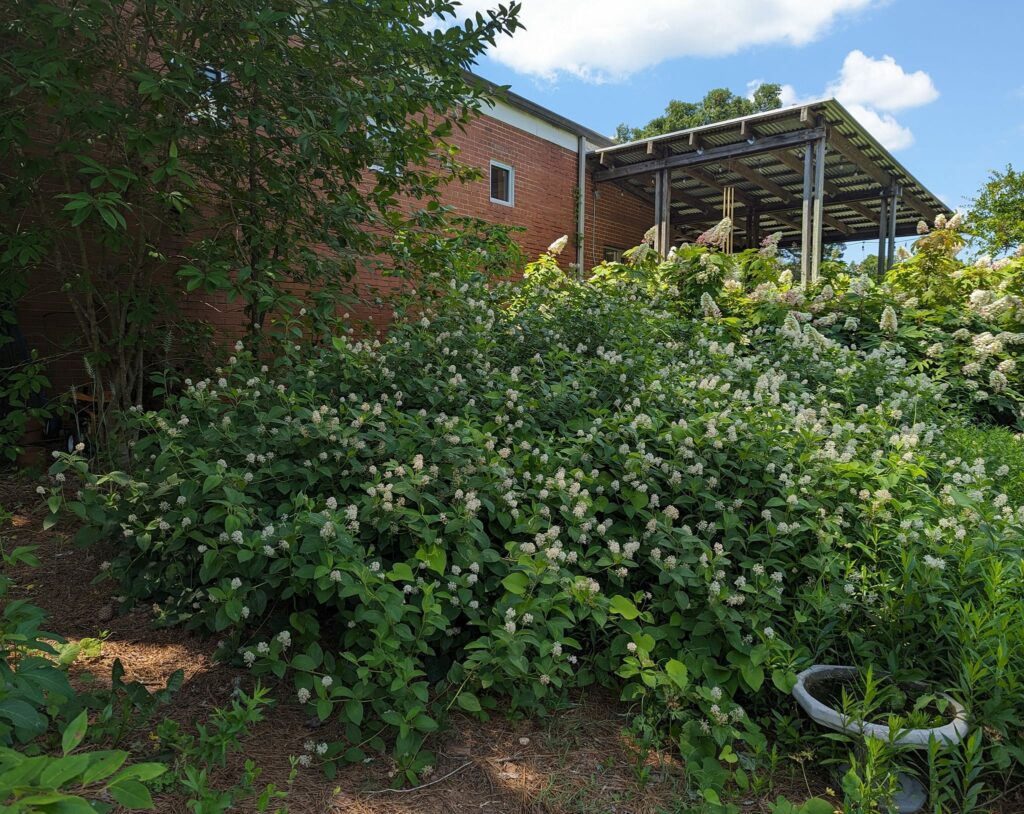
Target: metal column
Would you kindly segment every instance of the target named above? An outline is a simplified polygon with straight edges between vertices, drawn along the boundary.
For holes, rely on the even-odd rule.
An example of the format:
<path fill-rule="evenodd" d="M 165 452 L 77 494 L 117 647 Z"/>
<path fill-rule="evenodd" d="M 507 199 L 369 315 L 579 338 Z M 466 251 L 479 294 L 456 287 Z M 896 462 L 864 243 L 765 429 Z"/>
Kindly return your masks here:
<path fill-rule="evenodd" d="M 656 230 L 654 245 L 655 250 L 660 252 L 661 242 L 662 220 L 662 202 L 663 198 L 662 191 L 663 172 L 657 170 L 654 177 L 654 223 Z"/>
<path fill-rule="evenodd" d="M 886 270 L 891 269 L 895 262 L 895 243 L 897 224 L 900 189 L 899 185 L 894 185 L 890 195 L 888 233 L 888 240 Z"/>
<path fill-rule="evenodd" d="M 657 249 L 662 256 L 667 256 L 670 249 L 672 240 L 671 229 L 671 170 L 665 169 L 658 172 L 658 182 L 656 186 L 656 192 L 658 199 L 659 224 Z"/>
<path fill-rule="evenodd" d="M 888 227 L 888 197 L 886 193 L 883 193 L 880 198 L 879 223 L 879 231 L 877 257 L 877 274 L 880 279 L 886 270 L 886 238 Z"/>
<path fill-rule="evenodd" d="M 817 143 L 815 147 L 815 162 L 813 197 L 812 251 L 811 264 L 811 282 L 816 283 L 820 275 L 820 267 L 824 252 L 823 241 L 824 198 L 826 138 L 824 135 Z"/>
<path fill-rule="evenodd" d="M 801 284 L 806 286 L 810 280 L 810 256 L 812 249 L 811 222 L 812 212 L 813 174 L 813 154 L 814 148 L 812 144 L 808 144 L 805 149 L 804 162 L 804 178 L 801 229 Z"/>
<path fill-rule="evenodd" d="M 578 168 L 577 191 L 577 214 L 576 257 L 577 269 L 579 278 L 583 279 L 585 264 L 586 198 L 586 188 L 587 172 L 586 165 L 587 143 L 585 136 L 578 136 Z"/>

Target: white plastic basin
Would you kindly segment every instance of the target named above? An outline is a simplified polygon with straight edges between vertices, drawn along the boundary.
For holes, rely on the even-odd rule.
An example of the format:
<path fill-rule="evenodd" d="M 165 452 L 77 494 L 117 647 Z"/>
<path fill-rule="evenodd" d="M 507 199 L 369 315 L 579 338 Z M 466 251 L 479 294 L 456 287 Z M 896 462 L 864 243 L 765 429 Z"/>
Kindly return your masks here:
<path fill-rule="evenodd" d="M 890 726 L 872 723 L 852 718 L 818 700 L 807 690 L 807 684 L 834 679 L 847 679 L 858 676 L 858 668 L 836 665 L 815 665 L 800 673 L 792 693 L 797 702 L 816 723 L 837 731 L 862 734 L 885 741 L 890 741 Z M 950 722 L 940 727 L 920 729 L 900 729 L 892 743 L 917 748 L 927 748 L 932 738 L 945 745 L 950 746 L 960 743 L 969 731 L 964 707 L 946 694 L 938 694 L 949 703 L 953 716 Z"/>

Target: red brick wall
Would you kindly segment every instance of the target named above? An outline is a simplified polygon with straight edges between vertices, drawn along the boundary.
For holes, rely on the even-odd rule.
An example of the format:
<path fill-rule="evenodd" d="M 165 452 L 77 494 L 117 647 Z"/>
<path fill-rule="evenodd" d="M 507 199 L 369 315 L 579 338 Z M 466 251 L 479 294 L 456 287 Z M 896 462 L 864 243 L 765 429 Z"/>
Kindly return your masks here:
<path fill-rule="evenodd" d="M 449 185 L 442 195 L 442 202 L 452 206 L 458 214 L 480 218 L 494 223 L 527 228 L 519 238 L 527 259 L 532 260 L 558 238 L 567 234 L 571 241 L 563 256 L 570 260 L 575 254 L 577 157 L 575 152 L 482 114 L 474 120 L 462 132 L 451 139 L 460 147 L 459 161 L 482 170 L 483 178 L 475 182 Z M 489 168 L 491 159 L 515 168 L 514 207 L 490 202 Z"/>
<path fill-rule="evenodd" d="M 459 160 L 482 170 L 484 178 L 469 184 L 452 184 L 443 192 L 442 201 L 455 209 L 458 214 L 476 217 L 496 223 L 527 228 L 519 238 L 528 261 L 535 258 L 560 236 L 569 235 L 569 243 L 561 258 L 564 264 L 576 261 L 576 193 L 578 174 L 577 153 L 487 116 L 480 116 L 453 140 L 461 148 Z M 642 199 L 612 183 L 605 183 L 595 186 L 590 172 L 587 182 L 584 245 L 586 270 L 602 261 L 605 246 L 624 249 L 638 245 L 654 221 L 652 201 Z M 515 207 L 509 207 L 490 202 L 489 165 L 492 160 L 515 167 Z"/>
<path fill-rule="evenodd" d="M 562 256 L 563 263 L 576 262 L 576 193 L 578 173 L 577 153 L 487 116 L 481 116 L 470 124 L 464 133 L 453 139 L 461 149 L 460 160 L 481 170 L 485 176 L 479 181 L 464 185 L 454 184 L 447 188 L 442 197 L 443 202 L 452 206 L 459 214 L 476 217 L 496 223 L 525 227 L 527 231 L 519 237 L 528 261 L 532 260 L 563 234 L 569 236 L 569 244 Z M 588 176 L 585 208 L 584 263 L 587 270 L 602 260 L 605 246 L 626 250 L 639 244 L 644 234 L 654 224 L 653 203 L 610 183 L 594 185 L 591 172 Z M 515 207 L 509 207 L 489 202 L 489 162 L 493 160 L 515 167 Z"/>
<path fill-rule="evenodd" d="M 613 183 L 607 182 L 596 185 L 588 178 L 585 217 L 587 229 L 584 241 L 585 253 L 585 266 L 588 270 L 602 261 L 605 248 L 624 250 L 639 245 L 648 229 L 654 224 L 653 201 L 645 200 Z"/>
<path fill-rule="evenodd" d="M 527 262 L 534 259 L 559 237 L 568 234 L 570 242 L 562 256 L 564 263 L 575 262 L 577 152 L 482 114 L 451 135 L 448 140 L 459 148 L 458 161 L 477 169 L 483 174 L 478 180 L 466 183 L 454 182 L 443 188 L 439 201 L 459 215 L 478 218 L 492 223 L 523 228 L 516 236 Z M 514 205 L 508 206 L 490 201 L 490 164 L 492 160 L 514 168 Z M 353 283 L 360 297 L 370 296 L 372 291 L 392 292 L 406 284 L 403 280 L 368 270 L 357 275 Z M 351 309 L 359 318 L 369 318 L 378 328 L 386 325 L 390 315 L 387 309 L 361 306 Z"/>

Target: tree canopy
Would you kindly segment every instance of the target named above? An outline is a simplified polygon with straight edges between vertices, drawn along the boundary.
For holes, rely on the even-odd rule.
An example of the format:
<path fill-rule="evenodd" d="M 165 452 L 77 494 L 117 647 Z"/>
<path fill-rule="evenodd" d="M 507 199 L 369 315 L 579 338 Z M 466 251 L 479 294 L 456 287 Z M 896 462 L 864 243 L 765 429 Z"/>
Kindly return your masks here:
<path fill-rule="evenodd" d="M 653 119 L 643 126 L 633 128 L 626 124 L 620 124 L 616 131 L 616 140 L 622 142 L 641 139 L 774 109 L 781 107 L 781 84 L 766 83 L 758 86 L 749 97 L 735 94 L 727 88 L 711 89 L 699 102 L 670 101 L 664 114 Z"/>
<path fill-rule="evenodd" d="M 967 220 L 968 229 L 976 246 L 995 256 L 1024 245 L 1024 174 L 1015 170 L 1009 163 L 1004 171 L 993 171 L 974 201 Z"/>
<path fill-rule="evenodd" d="M 168 346 L 169 319 L 180 288 L 222 294 L 242 304 L 249 329 L 258 336 L 268 313 L 296 309 L 299 290 L 323 291 L 350 278 L 361 265 L 383 256 L 397 266 L 409 253 L 409 235 L 422 235 L 421 247 L 433 245 L 446 213 L 435 198 L 445 182 L 468 176 L 448 136 L 478 110 L 486 91 L 469 83 L 464 72 L 489 45 L 518 28 L 519 3 L 508 3 L 454 25 L 424 26 L 424 19 L 456 20 L 456 4 L 447 0 L 372 0 L 365 2 L 206 0 L 7 0 L 0 67 L 0 279 L 15 280 L 41 274 L 67 292 L 85 344 L 87 368 L 99 395 L 109 391 L 118 407 L 138 403 L 147 354 Z"/>

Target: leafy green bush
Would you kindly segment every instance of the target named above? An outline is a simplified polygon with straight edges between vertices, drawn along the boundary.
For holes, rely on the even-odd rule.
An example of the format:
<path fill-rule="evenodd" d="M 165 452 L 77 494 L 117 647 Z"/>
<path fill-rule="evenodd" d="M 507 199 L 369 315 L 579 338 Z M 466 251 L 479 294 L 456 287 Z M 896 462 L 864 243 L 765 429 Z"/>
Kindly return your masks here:
<path fill-rule="evenodd" d="M 943 454 L 969 462 L 983 459 L 990 470 L 996 474 L 999 490 L 1006 495 L 1014 505 L 1024 504 L 1024 440 L 1021 435 L 1002 427 L 986 426 L 951 427 L 944 435 Z"/>
<path fill-rule="evenodd" d="M 707 279 L 690 282 L 683 270 L 649 259 L 604 269 L 593 284 L 571 281 L 549 254 L 528 268 L 523 284 L 491 286 L 475 274 L 422 285 L 416 307 L 381 342 L 338 336 L 314 346 L 286 345 L 274 360 L 255 359 L 240 343 L 229 365 L 200 381 L 162 382 L 171 396 L 162 412 L 131 414 L 141 434 L 130 471 L 95 474 L 80 456 L 63 456 L 53 465 L 53 500 L 84 521 L 80 541 L 117 540 L 111 571 L 128 600 L 158 604 L 163 620 L 217 633 L 229 654 L 257 673 L 289 677 L 298 701 L 321 719 L 338 717 L 345 725 L 341 741 L 313 745 L 307 759 L 333 774 L 338 764 L 390 748 L 402 776 L 414 783 L 434 761 L 425 744 L 452 707 L 482 716 L 506 707 L 537 714 L 562 701 L 568 690 L 595 682 L 616 685 L 679 744 L 710 808 L 725 812 L 717 791 L 750 782 L 736 753 L 754 757 L 768 748 L 763 727 L 802 666 L 816 660 L 899 664 L 949 685 L 957 683 L 966 647 L 994 647 L 1000 633 L 967 640 L 971 606 L 985 606 L 993 564 L 1018 554 L 1022 512 L 995 500 L 991 472 L 962 464 L 942 480 L 933 459 L 951 388 L 912 369 L 899 344 L 884 338 L 864 349 L 842 345 L 791 313 L 778 324 L 718 316 L 707 304 L 712 277 L 731 289 L 733 266 L 702 249 L 686 252 L 681 262 L 715 266 Z M 1024 698 L 1012 675 L 1020 657 L 1010 654 L 968 698 L 993 729 L 1008 734 L 1019 722 L 1005 713 L 1008 700 Z M 1022 599 L 1021 573 L 1005 570 L 1000 588 L 1008 602 Z M 663 287 L 646 278 L 647 263 L 680 279 Z M 1022 761 L 1017 747 L 1001 743 L 1004 762 Z M 958 601 L 964 617 L 950 624 L 950 605 Z"/>
<path fill-rule="evenodd" d="M 826 264 L 827 277 L 808 290 L 794 283 L 792 272 L 781 267 L 777 259 L 778 234 L 766 239 L 764 247 L 727 256 L 715 247 L 715 230 L 709 230 L 709 242 L 680 246 L 663 259 L 647 245 L 633 251 L 627 263 L 608 263 L 595 270 L 594 283 L 603 286 L 629 283 L 641 287 L 648 295 L 663 297 L 684 315 L 724 316 L 727 323 L 748 331 L 762 325 L 780 326 L 790 317 L 837 342 L 868 350 L 894 343 L 910 368 L 948 385 L 949 404 L 970 419 L 1024 428 L 1024 257 L 980 260 L 967 266 L 955 254 L 965 245 L 956 220 L 939 220 L 934 231 L 921 224 L 923 235 L 915 245 L 916 253 L 892 268 L 881 283 L 863 275 L 851 279 L 838 264 Z"/>
<path fill-rule="evenodd" d="M 124 751 L 91 751 L 76 753 L 76 748 L 88 732 L 87 712 L 83 711 L 62 731 L 62 756 L 41 755 L 30 757 L 14 749 L 0 747 L 0 801 L 9 814 L 27 814 L 31 812 L 67 812 L 71 814 L 89 814 L 112 811 L 114 806 L 101 798 L 110 797 L 127 810 L 149 809 L 153 807 L 152 797 L 144 782 L 159 777 L 166 769 L 161 763 L 138 763 L 122 768 L 130 755 Z"/>
<path fill-rule="evenodd" d="M 0 369 L 0 443 L 0 464 L 8 464 L 16 460 L 22 449 L 20 445 L 31 422 L 42 422 L 54 415 L 54 410 L 44 399 L 45 390 L 51 385 L 45 374 L 45 364 L 33 353 L 32 358 L 23 364 L 10 368 Z M 6 337 L 0 334 L 0 347 L 4 346 Z"/>

